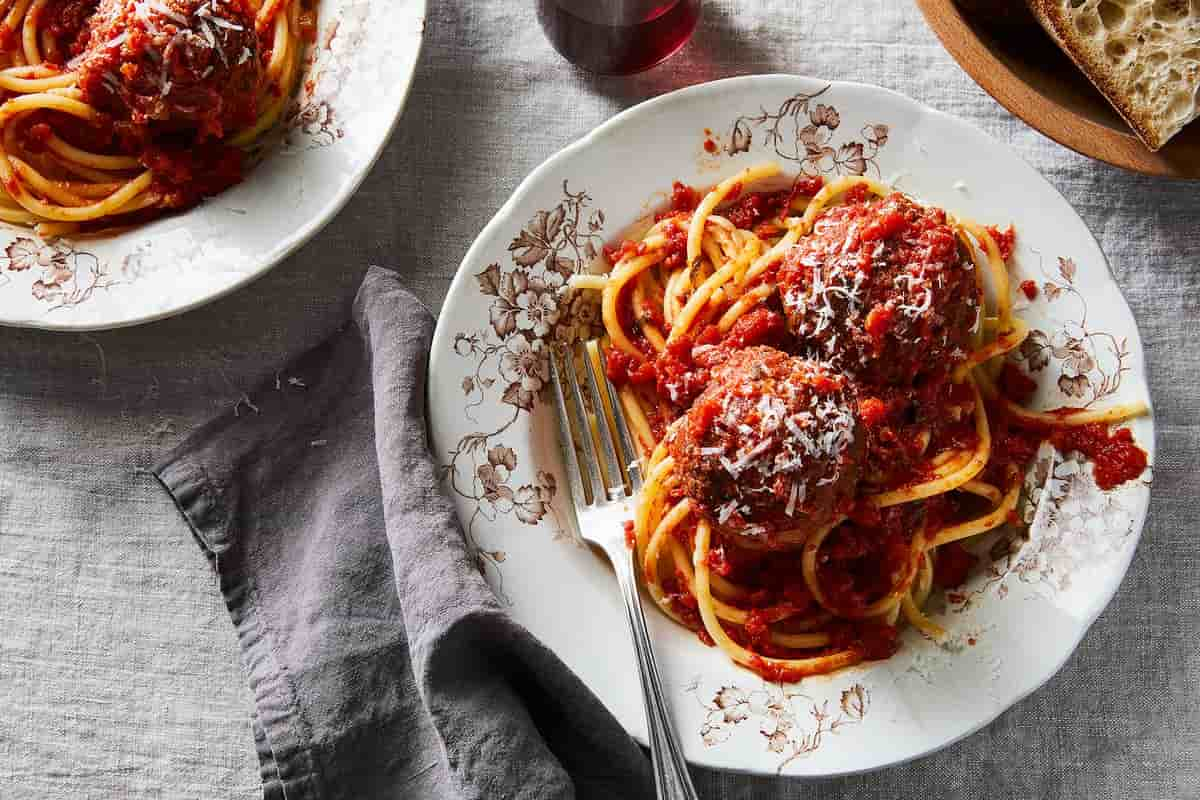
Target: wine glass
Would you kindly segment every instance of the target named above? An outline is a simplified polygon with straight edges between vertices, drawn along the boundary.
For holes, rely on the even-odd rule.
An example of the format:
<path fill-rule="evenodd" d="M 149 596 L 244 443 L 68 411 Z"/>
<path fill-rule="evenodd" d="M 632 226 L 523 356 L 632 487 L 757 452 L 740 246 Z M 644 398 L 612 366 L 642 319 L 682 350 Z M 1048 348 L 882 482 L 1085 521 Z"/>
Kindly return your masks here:
<path fill-rule="evenodd" d="M 702 0 L 537 0 L 538 18 L 550 42 L 560 54 L 579 67 L 601 74 L 630 74 L 650 68 L 670 57 L 689 40 L 700 18 Z"/>

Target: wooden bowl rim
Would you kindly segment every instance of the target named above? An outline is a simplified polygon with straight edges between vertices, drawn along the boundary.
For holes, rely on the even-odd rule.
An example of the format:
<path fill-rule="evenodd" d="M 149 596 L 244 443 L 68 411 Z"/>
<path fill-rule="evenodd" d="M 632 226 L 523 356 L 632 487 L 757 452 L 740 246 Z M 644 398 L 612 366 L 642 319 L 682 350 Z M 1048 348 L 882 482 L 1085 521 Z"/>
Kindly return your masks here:
<path fill-rule="evenodd" d="M 1200 180 L 1200 155 L 1183 160 L 1170 158 L 1171 142 L 1158 152 L 1152 152 L 1131 132 L 1119 131 L 1085 117 L 1068 107 L 1050 100 L 1018 76 L 985 45 L 966 21 L 954 0 L 916 0 L 916 4 L 944 47 L 970 77 L 1004 107 L 1029 125 L 1055 141 L 1081 154 L 1121 168 L 1149 175 Z"/>

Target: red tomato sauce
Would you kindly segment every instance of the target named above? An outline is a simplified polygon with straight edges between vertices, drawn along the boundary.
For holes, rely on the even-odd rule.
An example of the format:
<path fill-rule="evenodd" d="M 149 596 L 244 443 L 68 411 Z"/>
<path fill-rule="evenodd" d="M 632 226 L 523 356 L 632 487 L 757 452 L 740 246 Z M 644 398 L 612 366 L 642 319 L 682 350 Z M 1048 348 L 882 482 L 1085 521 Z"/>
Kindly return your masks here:
<path fill-rule="evenodd" d="M 674 181 L 670 197 L 670 209 L 672 213 L 693 211 L 699 204 L 702 196 L 696 189 L 678 181 Z"/>
<path fill-rule="evenodd" d="M 1007 464 L 1022 468 L 1030 463 L 1043 441 L 1048 441 L 1061 452 L 1080 452 L 1093 464 L 1095 482 L 1100 489 L 1108 490 L 1141 477 L 1148 464 L 1148 454 L 1133 439 L 1132 431 L 1126 427 L 1111 430 L 1102 422 L 1083 425 L 1047 424 L 1037 421 L 1018 421 L 1010 418 L 1003 406 L 989 403 L 989 420 L 993 436 L 992 455 L 984 478 L 1003 486 L 1002 471 Z M 1065 408 L 1051 411 L 1051 415 L 1066 418 L 1079 411 Z M 1005 393 L 1010 399 L 1017 400 L 1009 391 Z M 1013 374 L 1024 376 L 1013 367 Z M 1002 380 L 1001 387 L 1011 384 Z"/>
<path fill-rule="evenodd" d="M 986 226 L 987 231 L 995 241 L 1001 257 L 1006 262 L 1010 261 L 1015 245 L 1016 232 L 1014 228 L 1011 224 L 1007 229 L 1003 231 L 999 230 L 998 226 Z"/>
<path fill-rule="evenodd" d="M 1123 427 L 1111 432 L 1105 424 L 1092 424 L 1080 426 L 1064 426 L 1051 433 L 1050 440 L 1061 452 L 1076 451 L 1085 455 L 1094 464 L 1094 477 L 1098 487 L 1107 490 L 1140 477 L 1146 468 L 1148 461 L 1146 452 L 1134 442 L 1131 430 Z"/>
<path fill-rule="evenodd" d="M 217 7 L 198 0 L 162 0 L 158 6 L 144 7 L 134 0 L 101 0 L 72 47 L 79 54 L 78 85 L 86 102 L 113 115 L 116 121 L 130 126 L 130 134 L 147 141 L 166 136 L 182 138 L 188 145 L 222 137 L 254 123 L 264 68 L 260 51 L 262 46 L 254 27 L 256 13 L 247 0 L 227 0 Z M 209 19 L 220 19 L 220 25 L 207 23 Z"/>
<path fill-rule="evenodd" d="M 969 552 L 959 542 L 951 542 L 937 547 L 935 559 L 933 580 L 936 585 L 944 589 L 954 589 L 964 585 L 972 569 L 978 561 L 977 557 Z"/>
<path fill-rule="evenodd" d="M 850 649 L 858 652 L 864 660 L 882 660 L 891 657 L 899 649 L 898 632 L 896 627 L 882 622 L 874 621 L 836 622 L 831 628 L 831 645 L 834 650 Z"/>
<path fill-rule="evenodd" d="M 759 345 L 769 345 L 778 347 L 784 344 L 787 336 L 786 323 L 780 314 L 764 306 L 760 306 L 741 316 L 733 325 L 725 336 L 724 343 L 727 347 L 738 349 Z"/>
<path fill-rule="evenodd" d="M 166 206 L 176 208 L 189 207 L 205 197 L 215 195 L 240 182 L 244 174 L 244 154 L 242 150 L 219 142 L 209 142 L 192 148 L 164 148 L 152 145 L 146 148 L 142 156 L 143 164 L 154 171 L 153 190 L 160 193 Z"/>
<path fill-rule="evenodd" d="M 626 239 L 622 241 L 616 246 L 604 245 L 602 249 L 603 255 L 610 265 L 614 266 L 623 259 L 631 258 L 636 256 L 643 255 L 647 252 L 647 248 L 644 242 L 639 242 Z"/>
<path fill-rule="evenodd" d="M 709 366 L 730 351 L 758 345 L 780 346 L 787 337 L 786 326 L 780 314 L 764 306 L 760 306 L 743 315 L 723 336 L 715 326 L 707 326 L 696 340 L 684 335 L 671 341 L 662 353 L 654 354 L 647 344 L 643 351 L 648 354 L 637 358 L 611 347 L 606 353 L 606 374 L 616 387 L 629 384 L 653 388 L 658 397 L 679 408 L 687 408 L 709 382 Z M 637 330 L 636 325 L 623 326 L 630 335 Z M 662 330 L 666 327 L 659 316 L 653 320 Z"/>
<path fill-rule="evenodd" d="M 974 396 L 968 385 L 936 380 L 922 382 L 910 388 L 891 386 L 864 386 L 860 392 L 859 413 L 868 435 L 867 465 L 886 487 L 895 488 L 920 482 L 929 478 L 921 470 L 932 455 L 949 450 L 971 450 L 977 446 L 978 438 L 973 416 Z"/>
<path fill-rule="evenodd" d="M 1000 375 L 999 388 L 1004 396 L 1018 404 L 1028 403 L 1036 391 L 1038 385 L 1016 365 L 1010 361 L 1005 361 Z"/>
<path fill-rule="evenodd" d="M 803 581 L 801 553 L 797 550 L 773 551 L 749 549 L 728 544 L 724 535 L 717 534 L 710 552 L 720 554 L 715 561 L 721 565 L 720 571 L 713 567 L 722 576 L 742 585 L 755 587 L 755 591 L 746 597 L 731 599 L 730 604 L 743 609 L 788 609 L 800 614 L 815 610 L 816 604 Z M 714 563 L 710 557 L 710 566 Z"/>
<path fill-rule="evenodd" d="M 686 265 L 687 239 L 687 233 L 686 218 L 677 218 L 676 223 L 665 227 L 664 234 L 666 238 L 665 255 L 663 262 L 664 268 L 670 270 L 680 269 Z"/>
<path fill-rule="evenodd" d="M 941 210 L 921 208 L 898 196 L 867 202 L 866 187 L 854 187 L 828 227 L 813 230 L 810 256 L 851 253 L 847 262 L 864 275 L 862 313 L 853 331 L 865 361 L 854 362 L 853 381 L 834 369 L 831 380 L 789 381 L 818 395 L 853 387 L 847 406 L 858 413 L 853 467 L 877 488 L 898 488 L 931 479 L 927 464 L 935 454 L 978 447 L 975 414 L 976 395 L 969 383 L 953 383 L 950 367 L 965 356 L 980 300 L 974 274 Z M 781 296 L 774 295 L 745 313 L 724 333 L 711 321 L 692 335 L 677 336 L 660 354 L 642 337 L 636 321 L 649 321 L 668 334 L 659 298 L 635 309 L 627 296 L 618 303 L 621 325 L 641 352 L 632 355 L 609 349 L 605 368 L 614 385 L 634 387 L 647 399 L 657 437 L 667 422 L 686 416 L 667 443 L 680 477 L 669 500 L 694 499 L 713 520 L 713 539 L 706 563 L 711 572 L 752 591 L 724 602 L 747 612 L 746 624 L 725 628 L 731 639 L 759 654 L 749 666 L 768 680 L 795 680 L 807 673 L 771 665 L 765 658 L 795 658 L 798 652 L 772 642 L 771 630 L 788 630 L 788 620 L 810 618 L 821 609 L 804 580 L 802 548 L 790 548 L 771 538 L 804 523 L 773 511 L 787 497 L 770 484 L 757 488 L 755 471 L 709 481 L 705 458 L 746 452 L 757 431 L 744 442 L 729 421 L 729 397 L 711 389 L 755 377 L 737 392 L 736 420 L 751 430 L 763 421 L 755 406 L 780 394 L 763 388 L 765 379 L 775 377 L 775 360 L 811 357 L 803 345 L 812 338 L 798 330 Z M 887 658 L 899 648 L 896 627 L 856 616 L 913 576 L 913 537 L 918 530 L 934 531 L 976 516 L 985 501 L 970 495 L 944 495 L 880 510 L 851 492 L 825 499 L 824 509 L 849 518 L 826 536 L 817 555 L 816 579 L 826 603 L 842 617 L 821 629 L 830 631 L 830 646 L 802 652 L 806 657 L 851 650 L 866 660 Z M 1012 418 L 994 401 L 987 406 L 992 439 L 991 460 L 981 479 L 1006 490 L 1014 467 L 1024 471 L 1044 440 L 1064 451 L 1078 451 L 1092 461 L 1097 484 L 1105 490 L 1141 476 L 1148 460 L 1126 427 L 1111 432 L 1103 425 L 1032 424 Z M 719 212 L 740 228 L 761 231 L 799 196 L 816 194 L 824 184 L 819 177 L 797 179 L 789 191 L 744 193 L 738 184 Z M 659 216 L 668 242 L 668 270 L 685 265 L 688 216 L 703 194 L 678 182 L 672 187 L 670 209 Z M 949 592 L 964 585 L 980 559 L 955 541 L 936 548 L 933 583 Z M 710 646 L 688 582 L 679 573 L 663 582 L 671 609 Z M 1001 395 L 1021 405 L 1030 402 L 1038 385 L 1010 361 L 996 379 Z M 760 508 L 749 501 L 719 519 L 711 511 L 748 486 L 771 495 Z M 787 263 L 765 281 L 812 280 L 812 259 Z M 643 244 L 627 241 L 604 252 L 612 262 L 646 252 Z M 1012 256 L 1016 232 L 989 228 L 1006 260 Z M 756 522 L 768 529 L 759 547 L 749 547 L 743 538 Z M 694 526 L 682 525 L 673 533 L 689 552 L 694 544 Z M 1017 287 L 1032 301 L 1039 287 L 1028 280 Z M 848 343 L 850 326 L 839 320 L 832 329 Z M 876 369 L 869 360 L 881 356 L 890 361 Z M 924 310 L 919 306 L 926 286 L 930 294 Z M 764 354 L 743 352 L 758 346 Z"/>
<path fill-rule="evenodd" d="M 751 230 L 765 220 L 776 217 L 790 197 L 790 192 L 785 190 L 773 192 L 751 192 L 742 196 L 732 204 L 718 212 L 739 228 Z"/>
<path fill-rule="evenodd" d="M 58 41 L 73 45 L 78 39 L 89 17 L 94 13 L 98 0 L 52 0 L 42 11 L 43 27 Z M 65 55 L 77 54 L 73 47 L 70 53 L 59 53 L 60 63 Z M 6 41 L 6 45 L 11 43 Z"/>
<path fill-rule="evenodd" d="M 824 178 L 820 175 L 800 175 L 794 180 L 790 194 L 788 206 L 790 207 L 792 201 L 800 197 L 811 197 L 816 195 L 824 186 Z"/>
<path fill-rule="evenodd" d="M 726 601 L 731 605 L 749 612 L 746 622 L 742 627 L 730 627 L 725 631 L 734 641 L 767 657 L 780 658 L 796 658 L 796 651 L 776 644 L 770 638 L 771 625 L 793 617 L 802 618 L 818 609 L 803 580 L 801 551 L 756 551 L 738 547 L 727 547 L 719 536 L 710 551 L 708 562 L 713 571 L 740 585 L 757 587 L 749 596 Z M 828 647 L 804 652 L 805 656 L 828 654 L 849 649 L 869 660 L 890 657 L 898 647 L 897 632 L 894 627 L 870 620 L 858 621 L 847 620 L 836 623 L 831 627 L 832 641 Z M 773 680 L 795 680 L 802 676 L 758 658 L 750 667 L 764 677 Z M 673 609 L 692 619 L 693 628 L 702 628 L 693 597 L 672 596 Z M 863 551 L 880 552 L 880 546 L 864 546 Z M 827 585 L 822 581 L 823 590 L 829 592 Z"/>
<path fill-rule="evenodd" d="M 625 543 L 628 549 L 632 550 L 636 549 L 637 541 L 634 521 L 630 520 L 626 520 L 622 524 Z"/>
<path fill-rule="evenodd" d="M 852 617 L 886 594 L 896 581 L 895 571 L 909 563 L 910 542 L 916 521 L 911 509 L 898 506 L 882 510 L 876 519 L 864 525 L 853 520 L 840 526 L 826 538 L 817 557 L 817 571 L 818 581 L 830 605 Z"/>
<path fill-rule="evenodd" d="M 64 125 L 61 115 L 39 113 L 22 129 L 26 145 L 35 152 L 42 150 L 53 132 L 72 145 L 91 151 L 135 156 L 155 174 L 151 191 L 161 196 L 161 207 L 185 208 L 242 180 L 245 166 L 242 149 L 224 145 L 223 139 L 255 123 L 274 31 L 256 31 L 256 6 L 248 0 L 160 0 L 152 4 L 131 0 L 50 0 L 40 11 L 44 30 L 60 47 L 46 47 L 51 68 L 70 59 L 83 100 L 100 112 L 100 118 L 90 124 L 73 118 Z M 309 40 L 315 37 L 316 13 L 309 7 L 300 12 L 300 36 Z M 158 210 L 123 216 L 123 222 L 162 212 Z M 4 41 L 15 46 L 11 30 Z"/>

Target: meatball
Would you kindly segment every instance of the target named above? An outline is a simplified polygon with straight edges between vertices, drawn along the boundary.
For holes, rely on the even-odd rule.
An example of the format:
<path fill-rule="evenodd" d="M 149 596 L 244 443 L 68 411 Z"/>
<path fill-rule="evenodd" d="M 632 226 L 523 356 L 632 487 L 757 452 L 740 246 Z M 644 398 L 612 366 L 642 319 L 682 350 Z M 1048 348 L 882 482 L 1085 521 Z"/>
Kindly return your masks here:
<path fill-rule="evenodd" d="M 667 444 L 683 494 L 698 503 L 722 533 L 770 547 L 801 543 L 809 533 L 832 522 L 853 495 L 857 484 L 862 445 L 854 409 L 855 391 L 848 379 L 820 362 L 790 356 L 772 347 L 756 346 L 734 352 L 712 372 L 711 381 L 686 414 L 668 433 Z"/>
<path fill-rule="evenodd" d="M 865 384 L 909 385 L 922 376 L 943 376 L 966 357 L 982 299 L 972 260 L 961 246 L 943 210 L 923 206 L 896 192 L 882 199 L 853 202 L 833 207 L 818 217 L 811 232 L 785 255 L 778 276 L 779 291 L 791 332 L 798 338 L 800 353 L 830 361 Z"/>
<path fill-rule="evenodd" d="M 86 101 L 123 121 L 161 133 L 186 133 L 195 141 L 220 138 L 253 122 L 257 112 L 258 89 L 264 72 L 255 25 L 255 12 L 247 0 L 101 0 L 75 47 L 79 54 L 79 85 Z"/>

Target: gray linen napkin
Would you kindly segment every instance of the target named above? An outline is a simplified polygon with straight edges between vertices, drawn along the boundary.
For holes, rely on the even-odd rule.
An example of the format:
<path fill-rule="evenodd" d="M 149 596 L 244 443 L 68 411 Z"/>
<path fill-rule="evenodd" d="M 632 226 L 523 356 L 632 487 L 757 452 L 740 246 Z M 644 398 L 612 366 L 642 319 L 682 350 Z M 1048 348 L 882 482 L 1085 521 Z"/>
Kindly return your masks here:
<path fill-rule="evenodd" d="M 242 659 L 255 699 L 254 730 L 266 798 L 293 800 L 413 798 L 637 798 L 653 796 L 646 757 L 600 703 L 558 659 L 508 616 L 470 563 L 451 504 L 439 489 L 426 443 L 424 377 L 434 318 L 387 270 L 372 268 L 360 289 L 350 325 L 282 371 L 249 401 L 197 431 L 153 470 L 180 509 L 215 570 L 241 645 Z"/>

